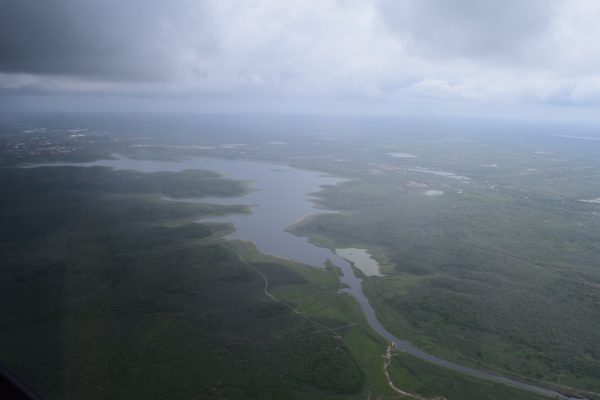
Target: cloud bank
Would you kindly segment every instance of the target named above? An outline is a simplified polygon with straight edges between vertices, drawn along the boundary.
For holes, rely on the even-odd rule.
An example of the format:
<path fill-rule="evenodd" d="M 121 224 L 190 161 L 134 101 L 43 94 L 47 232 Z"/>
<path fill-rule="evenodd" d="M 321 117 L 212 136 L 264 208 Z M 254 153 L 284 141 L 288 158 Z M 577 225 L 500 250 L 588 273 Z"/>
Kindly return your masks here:
<path fill-rule="evenodd" d="M 288 1 L 178 0 L 0 0 L 0 96 L 21 96 L 25 94 L 97 95 L 203 99 L 218 97 L 242 106 L 244 102 L 268 99 L 272 102 L 287 101 L 310 109 L 310 102 L 331 101 L 390 105 L 415 104 L 434 107 L 442 103 L 470 105 L 498 105 L 517 108 L 530 105 L 549 105 L 566 109 L 577 107 L 595 107 L 600 101 L 600 3 L 592 0 L 442 0 L 292 0 Z"/>

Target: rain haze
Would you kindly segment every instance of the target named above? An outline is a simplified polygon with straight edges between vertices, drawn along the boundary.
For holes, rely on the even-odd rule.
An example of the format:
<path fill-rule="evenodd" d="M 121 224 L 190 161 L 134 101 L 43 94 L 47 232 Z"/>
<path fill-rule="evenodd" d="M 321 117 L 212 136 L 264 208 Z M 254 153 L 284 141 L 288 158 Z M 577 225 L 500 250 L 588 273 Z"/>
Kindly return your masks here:
<path fill-rule="evenodd" d="M 44 108 L 163 110 L 183 110 L 191 112 L 254 112 L 388 114 L 434 114 L 467 115 L 475 111 L 481 115 L 594 119 L 600 96 L 600 54 L 598 47 L 600 7 L 595 1 L 491 0 L 309 1 L 175 1 L 5 0 L 0 2 L 0 93 L 5 109 Z"/>

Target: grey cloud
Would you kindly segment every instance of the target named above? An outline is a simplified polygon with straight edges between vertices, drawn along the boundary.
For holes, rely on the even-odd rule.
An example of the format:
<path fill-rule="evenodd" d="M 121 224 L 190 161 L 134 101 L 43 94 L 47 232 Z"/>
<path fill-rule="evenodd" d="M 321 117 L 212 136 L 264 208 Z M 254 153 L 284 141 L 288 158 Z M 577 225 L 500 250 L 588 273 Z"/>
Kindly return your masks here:
<path fill-rule="evenodd" d="M 203 23 L 188 16 L 187 1 L 130 0 L 0 0 L 0 72 L 74 76 L 96 79 L 119 80 L 154 80 L 166 77 L 172 67 L 171 54 L 178 35 L 187 28 L 186 24 L 198 25 Z"/>
<path fill-rule="evenodd" d="M 542 0 L 442 0 L 379 0 L 379 6 L 382 17 L 392 29 L 403 33 L 412 39 L 414 48 L 427 56 L 442 57 L 448 56 L 503 59 L 526 56 L 525 51 L 530 41 L 535 40 L 548 29 L 552 21 L 553 8 L 558 4 Z"/>
<path fill-rule="evenodd" d="M 449 103 L 514 105 L 519 109 L 528 104 L 597 103 L 600 96 L 600 57 L 596 51 L 600 30 L 600 3 L 583 0 L 269 0 L 0 0 L 0 96 L 113 96 L 106 102 L 116 106 L 118 96 L 167 102 L 176 98 L 204 108 L 233 106 L 241 110 L 256 107 L 306 108 L 321 111 L 317 105 L 331 102 L 398 109 L 397 105 Z"/>

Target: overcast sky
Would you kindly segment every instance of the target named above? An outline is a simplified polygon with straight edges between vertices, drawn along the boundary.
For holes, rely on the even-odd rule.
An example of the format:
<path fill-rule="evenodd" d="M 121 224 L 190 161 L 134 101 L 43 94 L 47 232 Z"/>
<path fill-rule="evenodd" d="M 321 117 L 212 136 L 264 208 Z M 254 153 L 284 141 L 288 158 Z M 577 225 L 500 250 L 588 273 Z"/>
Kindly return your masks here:
<path fill-rule="evenodd" d="M 248 111 L 360 113 L 493 113 L 505 115 L 560 115 L 566 118 L 593 117 L 600 112 L 600 1 L 590 0 L 259 0 L 0 0 L 0 105 L 7 107 L 83 107 L 181 110 L 203 112 Z"/>

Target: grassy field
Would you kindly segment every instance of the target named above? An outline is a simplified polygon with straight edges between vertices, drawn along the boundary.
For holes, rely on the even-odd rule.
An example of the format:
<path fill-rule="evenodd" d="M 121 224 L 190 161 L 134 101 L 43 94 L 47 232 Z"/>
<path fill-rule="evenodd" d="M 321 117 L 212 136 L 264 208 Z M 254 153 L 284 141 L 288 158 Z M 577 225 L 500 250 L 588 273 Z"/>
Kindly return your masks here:
<path fill-rule="evenodd" d="M 541 400 L 546 398 L 529 394 L 501 385 L 464 376 L 454 372 L 438 368 L 404 353 L 399 353 L 394 357 L 390 366 L 390 374 L 395 383 L 401 383 L 400 388 L 411 393 L 418 393 L 427 398 L 442 396 L 449 400 L 470 399 L 492 400 L 501 399 L 521 400 L 528 399 L 534 399 Z"/>

